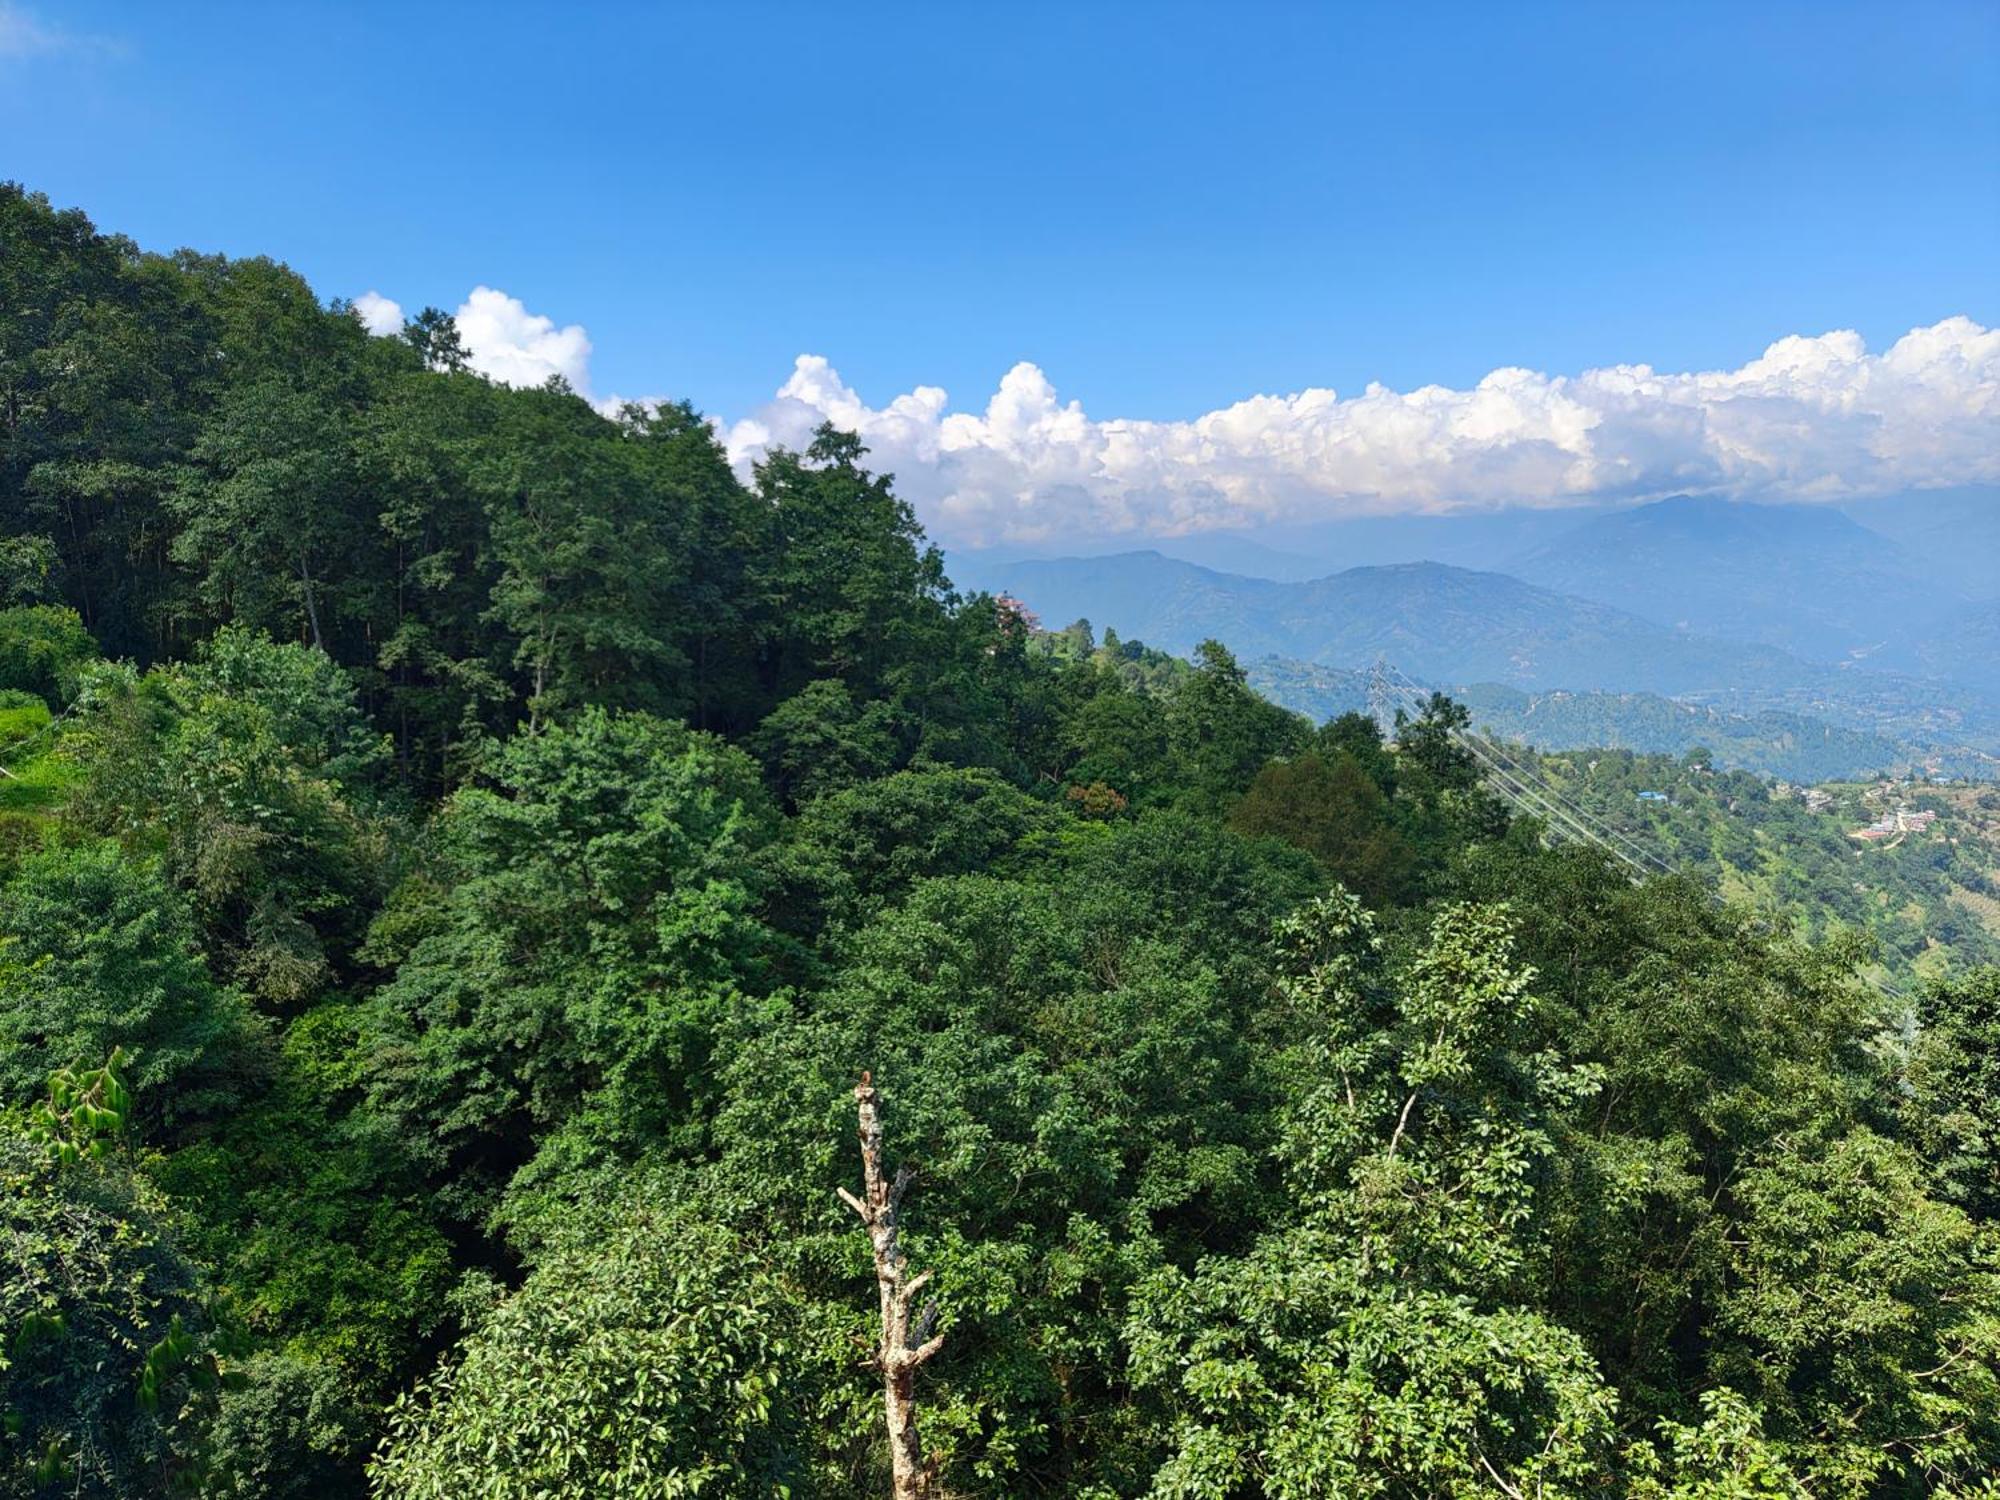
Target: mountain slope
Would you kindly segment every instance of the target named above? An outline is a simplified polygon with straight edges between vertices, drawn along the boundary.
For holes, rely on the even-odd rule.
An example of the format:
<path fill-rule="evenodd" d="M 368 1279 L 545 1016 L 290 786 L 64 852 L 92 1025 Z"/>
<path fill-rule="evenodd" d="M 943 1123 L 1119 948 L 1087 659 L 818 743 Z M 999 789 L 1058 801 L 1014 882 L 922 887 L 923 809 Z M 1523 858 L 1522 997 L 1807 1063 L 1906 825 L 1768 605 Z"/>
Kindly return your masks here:
<path fill-rule="evenodd" d="M 1652 693 L 1742 716 L 1774 711 L 1891 739 L 1924 755 L 1969 745 L 2000 752 L 2000 689 L 1870 667 L 1814 664 L 1774 648 L 1678 631 L 1604 605 L 1539 588 L 1507 576 L 1427 563 L 1353 569 L 1306 583 L 1279 583 L 1221 573 L 1147 552 L 1085 558 L 1018 560 L 976 570 L 953 564 L 960 585 L 1012 593 L 1054 629 L 1080 618 L 1175 654 L 1187 654 L 1202 638 L 1219 638 L 1245 661 L 1274 656 L 1321 667 L 1364 668 L 1383 657 L 1422 680 L 1438 683 L 1494 683 L 1527 691 Z M 1991 774 L 1991 760 L 1978 757 L 1979 775 Z M 1940 670 L 1912 657 L 1915 671 Z"/>
<path fill-rule="evenodd" d="M 1485 733 L 1549 750 L 1600 747 L 1679 756 L 1699 746 L 1709 750 L 1718 766 L 1808 782 L 1925 767 L 1929 758 L 1919 749 L 1869 732 L 1837 727 L 1804 715 L 1769 710 L 1743 716 L 1683 703 L 1654 694 L 1556 691 L 1537 693 L 1486 683 L 1448 686 L 1444 689 L 1471 710 L 1475 725 Z M 1349 711 L 1370 712 L 1374 707 L 1369 673 L 1266 656 L 1246 665 L 1250 684 L 1273 701 L 1320 721 Z"/>
<path fill-rule="evenodd" d="M 1916 620 L 1934 619 L 1962 601 L 1954 587 L 1914 553 L 1829 506 L 1745 504 L 1716 499 L 1679 497 L 1592 518 L 1556 540 L 1513 561 L 1508 571 L 1545 588 L 1611 604 L 1676 629 L 1777 647 L 1809 659 L 1835 661 L 1875 648 Z"/>
<path fill-rule="evenodd" d="M 1306 583 L 1278 583 L 1223 574 L 1148 552 L 1096 558 L 1015 562 L 963 581 L 1021 597 L 1052 628 L 1080 617 L 1172 652 L 1185 653 L 1206 637 L 1219 638 L 1241 657 L 1279 656 L 1328 665 L 1365 666 L 1380 656 L 1429 681 L 1497 681 L 1524 688 L 1620 688 L 1673 694 L 1750 687 L 1777 690 L 1806 688 L 1817 675 L 1815 669 L 1778 651 L 1679 633 L 1600 603 L 1569 597 L 1502 575 L 1426 563 L 1357 568 Z"/>
<path fill-rule="evenodd" d="M 1967 606 L 1940 619 L 1913 627 L 1884 649 L 1872 664 L 1929 679 L 1941 680 L 1982 694 L 2000 696 L 2000 601 Z"/>
<path fill-rule="evenodd" d="M 2000 600 L 2000 487 L 1987 486 L 1910 493 L 1846 505 L 1843 509 L 1859 523 L 1891 539 L 1916 556 L 1959 592 L 1975 600 Z"/>

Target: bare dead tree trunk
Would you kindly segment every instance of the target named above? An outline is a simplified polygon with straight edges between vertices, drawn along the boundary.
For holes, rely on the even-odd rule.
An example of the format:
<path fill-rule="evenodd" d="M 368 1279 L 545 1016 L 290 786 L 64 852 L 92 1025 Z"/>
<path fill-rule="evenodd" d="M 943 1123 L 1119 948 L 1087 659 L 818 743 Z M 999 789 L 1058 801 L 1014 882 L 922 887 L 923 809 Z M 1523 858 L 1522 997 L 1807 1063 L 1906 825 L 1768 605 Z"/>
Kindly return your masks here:
<path fill-rule="evenodd" d="M 886 1178 L 883 1165 L 883 1128 L 879 1096 L 867 1071 L 855 1090 L 864 1173 L 864 1197 L 858 1198 L 842 1187 L 837 1193 L 859 1216 L 870 1236 L 880 1295 L 881 1333 L 876 1359 L 882 1378 L 891 1457 L 894 1500 L 923 1500 L 930 1490 L 930 1473 L 924 1461 L 917 1431 L 914 1385 L 916 1369 L 936 1354 L 943 1342 L 942 1335 L 931 1336 L 938 1307 L 931 1301 L 914 1320 L 910 1313 L 915 1296 L 932 1278 L 929 1270 L 910 1278 L 898 1238 L 898 1213 L 901 1200 L 915 1173 L 907 1164 Z"/>

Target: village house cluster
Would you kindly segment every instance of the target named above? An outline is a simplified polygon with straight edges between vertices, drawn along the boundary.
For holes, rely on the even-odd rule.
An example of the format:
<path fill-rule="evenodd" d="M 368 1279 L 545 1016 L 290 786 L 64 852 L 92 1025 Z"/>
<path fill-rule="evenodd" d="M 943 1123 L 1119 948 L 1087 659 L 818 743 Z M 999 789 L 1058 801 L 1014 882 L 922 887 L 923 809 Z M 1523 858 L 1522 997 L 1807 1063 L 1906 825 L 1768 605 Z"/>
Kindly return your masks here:
<path fill-rule="evenodd" d="M 1851 831 L 1850 837 L 1866 842 L 1876 842 L 1893 838 L 1900 834 L 1925 831 L 1936 821 L 1937 813 L 1931 810 L 1914 811 L 1900 807 L 1886 814 L 1864 828 Z"/>

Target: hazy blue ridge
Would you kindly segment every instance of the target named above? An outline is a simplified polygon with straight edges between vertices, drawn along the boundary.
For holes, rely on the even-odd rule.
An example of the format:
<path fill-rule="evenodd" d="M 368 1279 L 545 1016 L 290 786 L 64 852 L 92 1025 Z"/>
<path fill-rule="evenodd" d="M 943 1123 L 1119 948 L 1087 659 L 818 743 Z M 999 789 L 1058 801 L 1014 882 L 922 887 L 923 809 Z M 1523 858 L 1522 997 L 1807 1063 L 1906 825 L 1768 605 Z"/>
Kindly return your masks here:
<path fill-rule="evenodd" d="M 1610 604 L 1673 629 L 1776 647 L 1807 659 L 1830 662 L 1876 651 L 1887 641 L 1948 615 L 1966 601 L 1956 582 L 1915 552 L 1828 505 L 1753 504 L 1684 496 L 1592 517 L 1562 537 L 1503 564 L 1510 574 L 1558 592 Z"/>

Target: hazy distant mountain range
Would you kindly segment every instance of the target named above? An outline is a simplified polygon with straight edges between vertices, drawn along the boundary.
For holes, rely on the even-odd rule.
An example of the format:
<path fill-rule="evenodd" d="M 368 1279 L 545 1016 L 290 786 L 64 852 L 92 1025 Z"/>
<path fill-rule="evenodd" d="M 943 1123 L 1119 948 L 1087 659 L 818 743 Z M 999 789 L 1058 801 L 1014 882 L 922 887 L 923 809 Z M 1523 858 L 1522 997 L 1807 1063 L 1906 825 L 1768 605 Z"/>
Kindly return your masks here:
<path fill-rule="evenodd" d="M 1746 504 L 1682 497 L 1596 517 L 1504 566 L 1514 575 L 1552 590 L 1609 603 L 1676 629 L 1774 646 L 1809 659 L 1838 661 L 1876 650 L 1915 627 L 1933 622 L 1970 601 L 1912 551 L 1828 506 Z"/>
<path fill-rule="evenodd" d="M 1529 693 L 1495 684 L 1437 684 L 1470 707 L 1476 727 L 1489 734 L 1551 750 L 1603 747 L 1680 756 L 1699 747 L 1708 749 L 1720 765 L 1801 781 L 1855 778 L 1882 771 L 1933 770 L 1956 775 L 1984 775 L 1985 765 L 1976 755 L 1927 752 L 1882 735 L 1834 726 L 1809 716 L 1776 710 L 1734 714 L 1646 693 L 1570 692 Z M 1368 671 L 1320 666 L 1278 658 L 1262 658 L 1246 664 L 1250 683 L 1268 698 L 1320 720 L 1348 711 L 1373 712 L 1378 706 Z"/>
<path fill-rule="evenodd" d="M 1975 600 L 2000 601 L 2000 488 L 1980 487 L 1917 493 L 1843 507 L 1852 519 L 1921 557 L 1941 581 Z"/>
<path fill-rule="evenodd" d="M 1933 622 L 1929 628 L 1900 635 L 1873 659 L 1878 666 L 1956 684 L 1981 695 L 2000 698 L 2000 601 L 1967 605 Z"/>
<path fill-rule="evenodd" d="M 1587 719 L 1607 744 L 1670 750 L 1691 706 L 1721 712 L 1707 737 L 1739 741 L 1735 762 L 1781 771 L 1784 756 L 1863 769 L 1871 756 L 1906 760 L 1960 745 L 2000 753 L 2000 582 L 2000 492 L 1916 498 L 1906 510 L 1878 501 L 1867 513 L 1893 521 L 1897 539 L 1834 508 L 1677 498 L 1632 508 L 1514 524 L 1492 516 L 1467 518 L 1474 547 L 1496 561 L 1478 569 L 1421 559 L 1348 567 L 1315 577 L 1266 578 L 1220 570 L 1151 550 L 1052 559 L 958 552 L 950 564 L 960 585 L 1014 594 L 1053 628 L 1080 618 L 1178 654 L 1213 636 L 1260 669 L 1274 697 L 1317 713 L 1304 668 L 1363 668 L 1381 658 L 1432 684 L 1492 684 L 1542 698 L 1539 727 L 1566 726 L 1551 746 Z M 1469 550 L 1439 517 L 1404 533 L 1408 545 L 1447 541 L 1457 557 Z M 1988 565 L 1936 559 L 1955 533 L 1938 516 L 1960 516 L 1959 538 Z M 1211 551 L 1252 560 L 1268 543 L 1236 536 Z M 1392 533 L 1386 521 L 1370 535 L 1385 547 Z M 1488 712 L 1505 718 L 1507 702 L 1489 697 Z"/>
<path fill-rule="evenodd" d="M 1682 633 L 1604 604 L 1534 586 L 1507 575 L 1424 562 L 1352 569 L 1310 582 L 1282 583 L 1221 573 L 1147 551 L 1094 558 L 1018 562 L 979 582 L 1021 598 L 1052 627 L 1081 617 L 1181 655 L 1207 637 L 1220 639 L 1243 658 L 1272 655 L 1331 665 L 1361 666 L 1383 656 L 1426 680 L 1491 681 L 1536 688 L 1617 686 L 1666 693 L 1708 692 L 1752 683 L 1777 689 L 1804 687 L 1816 674 L 1812 666 L 1773 648 Z"/>

